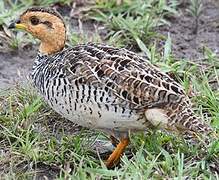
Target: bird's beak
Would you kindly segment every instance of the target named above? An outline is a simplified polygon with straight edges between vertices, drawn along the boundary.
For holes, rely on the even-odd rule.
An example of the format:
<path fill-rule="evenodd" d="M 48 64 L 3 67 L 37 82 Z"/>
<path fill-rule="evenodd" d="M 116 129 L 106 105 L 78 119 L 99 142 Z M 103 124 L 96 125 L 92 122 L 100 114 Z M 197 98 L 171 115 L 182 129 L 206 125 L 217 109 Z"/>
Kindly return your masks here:
<path fill-rule="evenodd" d="M 10 29 L 15 29 L 16 28 L 17 29 L 26 30 L 26 25 L 22 24 L 19 19 L 18 21 L 17 19 L 17 21 L 11 23 L 8 27 Z"/>

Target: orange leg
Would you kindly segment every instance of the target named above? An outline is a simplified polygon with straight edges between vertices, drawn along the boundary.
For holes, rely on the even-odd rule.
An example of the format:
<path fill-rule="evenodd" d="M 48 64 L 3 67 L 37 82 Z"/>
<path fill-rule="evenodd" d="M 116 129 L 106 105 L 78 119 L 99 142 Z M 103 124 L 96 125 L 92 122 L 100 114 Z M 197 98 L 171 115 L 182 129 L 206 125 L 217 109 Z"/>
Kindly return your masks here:
<path fill-rule="evenodd" d="M 125 149 L 129 143 L 129 138 L 125 138 L 121 139 L 119 143 L 113 152 L 109 157 L 105 163 L 105 165 L 109 168 L 110 168 L 117 164 L 119 160 Z"/>

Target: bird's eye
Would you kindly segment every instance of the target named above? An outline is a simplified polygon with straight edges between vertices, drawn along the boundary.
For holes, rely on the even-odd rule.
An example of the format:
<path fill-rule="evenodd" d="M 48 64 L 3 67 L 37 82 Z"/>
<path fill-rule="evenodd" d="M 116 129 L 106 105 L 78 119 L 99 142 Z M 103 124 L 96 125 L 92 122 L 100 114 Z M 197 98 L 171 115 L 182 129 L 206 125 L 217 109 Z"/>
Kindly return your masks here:
<path fill-rule="evenodd" d="M 32 25 L 38 25 L 40 21 L 39 20 L 37 17 L 31 17 L 31 19 L 30 20 Z"/>

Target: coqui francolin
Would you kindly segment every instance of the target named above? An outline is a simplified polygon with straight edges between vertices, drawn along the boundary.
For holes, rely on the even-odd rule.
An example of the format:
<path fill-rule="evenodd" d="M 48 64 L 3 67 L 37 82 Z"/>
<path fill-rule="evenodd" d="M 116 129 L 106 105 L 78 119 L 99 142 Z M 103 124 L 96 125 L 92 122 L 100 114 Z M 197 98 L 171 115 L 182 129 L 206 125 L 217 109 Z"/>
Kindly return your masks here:
<path fill-rule="evenodd" d="M 213 132 L 211 127 L 194 114 L 191 106 L 191 102 L 185 93 L 181 85 L 154 66 L 145 58 L 143 58 L 134 53 L 123 48 L 118 48 L 101 44 L 87 43 L 68 48 L 64 48 L 66 40 L 66 27 L 61 15 L 51 8 L 31 7 L 21 14 L 18 20 L 8 27 L 25 30 L 41 41 L 38 53 L 33 66 L 32 73 L 33 83 L 50 107 L 63 116 L 71 121 L 85 127 L 102 130 L 115 138 L 120 140 L 116 148 L 106 161 L 106 166 L 110 168 L 117 163 L 129 142 L 129 133 L 140 131 L 144 131 L 152 127 L 156 127 L 180 134 L 186 139 L 197 139 L 198 134 L 206 137 Z"/>

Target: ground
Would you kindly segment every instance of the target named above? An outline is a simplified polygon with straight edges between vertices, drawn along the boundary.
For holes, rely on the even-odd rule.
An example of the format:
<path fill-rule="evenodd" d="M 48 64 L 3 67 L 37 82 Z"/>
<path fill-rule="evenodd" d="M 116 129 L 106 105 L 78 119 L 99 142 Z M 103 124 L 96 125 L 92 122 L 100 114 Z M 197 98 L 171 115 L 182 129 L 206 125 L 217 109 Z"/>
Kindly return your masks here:
<path fill-rule="evenodd" d="M 29 74 L 35 57 L 37 53 L 38 42 L 22 32 L 11 32 L 5 27 L 10 20 L 4 19 L 3 12 L 0 16 L 1 27 L 0 36 L 0 90 L 0 117 L 0 143 L 0 174 L 4 178 L 24 178 L 35 177 L 39 179 L 69 178 L 108 179 L 116 178 L 121 179 L 145 177 L 152 178 L 184 178 L 219 178 L 218 148 L 210 148 L 206 158 L 199 158 L 200 152 L 198 147 L 189 147 L 179 138 L 161 131 L 141 133 L 131 138 L 132 144 L 123 159 L 121 164 L 113 170 L 107 170 L 98 160 L 103 159 L 113 149 L 106 137 L 98 132 L 84 129 L 62 118 L 43 103 L 35 91 L 31 88 Z M 129 24 L 135 22 L 127 15 L 120 17 L 120 13 L 125 13 L 120 9 L 125 9 L 130 12 L 130 16 L 140 16 L 147 19 L 149 14 L 144 14 L 141 8 L 130 1 L 125 1 L 119 6 L 113 1 L 96 1 L 96 5 L 93 1 L 67 1 L 56 1 L 49 5 L 56 9 L 64 16 L 69 27 L 68 42 L 69 46 L 88 41 L 95 41 L 125 47 L 143 56 L 150 55 L 150 60 L 183 84 L 189 96 L 193 97 L 197 113 L 209 121 L 218 132 L 219 126 L 219 78 L 219 58 L 219 3 L 206 0 L 196 7 L 192 6 L 192 2 L 201 2 L 197 0 L 189 1 L 161 1 L 154 0 L 147 4 L 155 6 L 148 13 L 153 17 L 148 23 L 152 25 L 135 27 Z M 145 23 L 143 18 L 138 21 Z M 153 18 L 157 20 L 154 26 Z M 142 4 L 140 0 L 134 1 Z M 143 29 L 147 34 L 142 33 Z"/>
<path fill-rule="evenodd" d="M 182 3 L 178 8 L 179 15 L 168 18 L 170 25 L 166 25 L 158 28 L 157 31 L 162 34 L 166 35 L 170 33 L 173 43 L 173 53 L 176 58 L 181 59 L 195 60 L 202 61 L 203 57 L 203 48 L 207 47 L 217 54 L 219 54 L 219 49 L 218 51 L 219 43 L 219 8 L 214 2 L 206 1 L 203 6 L 204 6 L 203 11 L 199 19 L 199 29 L 196 35 L 193 31 L 195 24 L 194 18 L 190 15 L 186 8 L 189 5 L 186 3 Z M 25 44 L 22 48 L 13 50 L 9 47 L 10 43 L 4 38 L 0 38 L 0 58 L 1 62 L 0 69 L 1 69 L 0 76 L 0 88 L 5 88 L 9 87 L 13 85 L 19 81 L 23 81 L 28 76 L 31 69 L 32 64 L 33 60 L 37 53 L 37 47 L 33 47 L 29 44 Z M 91 21 L 87 21 L 83 23 L 83 32 L 87 33 L 91 33 L 95 28 Z M 79 31 L 78 23 L 77 18 L 72 17 L 70 20 L 71 25 L 70 28 L 77 32 Z M 59 12 L 66 16 L 69 16 L 71 12 L 70 8 L 66 6 L 58 7 Z"/>

